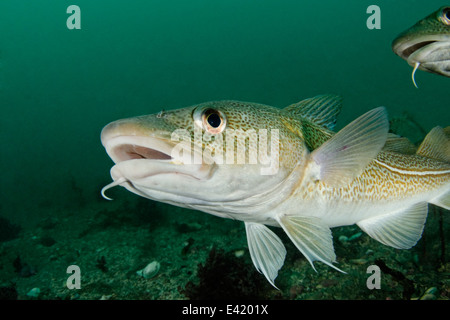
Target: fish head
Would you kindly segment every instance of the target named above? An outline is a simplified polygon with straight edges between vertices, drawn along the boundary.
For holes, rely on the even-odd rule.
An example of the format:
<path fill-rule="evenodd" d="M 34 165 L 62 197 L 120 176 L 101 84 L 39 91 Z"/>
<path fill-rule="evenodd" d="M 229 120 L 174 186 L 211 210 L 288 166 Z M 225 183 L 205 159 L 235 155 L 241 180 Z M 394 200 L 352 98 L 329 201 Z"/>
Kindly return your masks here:
<path fill-rule="evenodd" d="M 116 163 L 110 171 L 114 182 L 104 188 L 103 192 L 110 187 L 120 185 L 132 192 L 147 198 L 183 207 L 196 209 L 221 216 L 227 216 L 231 212 L 241 213 L 265 204 L 280 201 L 289 193 L 272 192 L 286 181 L 307 148 L 299 136 L 285 125 L 288 121 L 280 115 L 280 109 L 258 104 L 233 101 L 216 101 L 181 109 L 114 121 L 102 129 L 101 141 L 111 159 Z"/>
<path fill-rule="evenodd" d="M 428 72 L 450 77 L 450 6 L 445 6 L 418 22 L 410 28 L 403 32 L 393 41 L 392 46 L 393 51 L 412 66 Z"/>

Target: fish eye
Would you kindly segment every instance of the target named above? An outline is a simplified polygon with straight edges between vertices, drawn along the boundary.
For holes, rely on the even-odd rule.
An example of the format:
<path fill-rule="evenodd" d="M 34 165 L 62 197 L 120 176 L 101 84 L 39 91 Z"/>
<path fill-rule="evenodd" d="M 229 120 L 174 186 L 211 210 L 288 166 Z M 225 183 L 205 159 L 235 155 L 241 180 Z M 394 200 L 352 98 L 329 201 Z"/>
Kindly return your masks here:
<path fill-rule="evenodd" d="M 227 123 L 225 114 L 219 110 L 214 109 L 210 108 L 199 108 L 194 111 L 193 116 L 195 123 L 206 131 L 212 134 L 218 134 L 222 132 L 225 128 Z"/>
<path fill-rule="evenodd" d="M 216 129 L 217 128 L 219 128 L 222 122 L 222 120 L 219 114 L 217 113 L 212 113 L 206 116 L 206 120 L 209 126 Z"/>
<path fill-rule="evenodd" d="M 440 16 L 441 21 L 445 24 L 448 25 L 450 25 L 450 7 L 444 7 Z"/>

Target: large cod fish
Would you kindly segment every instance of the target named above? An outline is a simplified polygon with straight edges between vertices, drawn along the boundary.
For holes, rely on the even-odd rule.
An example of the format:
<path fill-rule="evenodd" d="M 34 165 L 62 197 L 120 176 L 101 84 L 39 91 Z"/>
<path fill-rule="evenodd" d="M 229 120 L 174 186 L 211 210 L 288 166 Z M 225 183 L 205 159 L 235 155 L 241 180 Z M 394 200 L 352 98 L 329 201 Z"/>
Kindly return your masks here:
<path fill-rule="evenodd" d="M 106 199 L 105 190 L 119 185 L 140 196 L 182 207 L 195 209 L 221 217 L 244 221 L 251 258 L 255 266 L 273 286 L 286 254 L 282 241 L 268 226 L 281 227 L 314 268 L 313 261 L 320 261 L 340 271 L 333 263 L 336 259 L 330 228 L 356 224 L 371 237 L 386 245 L 401 249 L 412 248 L 421 237 L 427 215 L 428 202 L 450 210 L 450 151 L 449 128 L 434 127 L 417 149 L 406 139 L 388 133 L 389 125 L 386 110 L 382 107 L 367 112 L 336 133 L 332 131 L 341 108 L 342 98 L 332 95 L 321 95 L 280 109 L 262 104 L 233 101 L 208 102 L 187 108 L 115 121 L 109 124 L 102 130 L 101 141 L 108 154 L 115 163 L 111 170 L 113 182 L 102 189 L 102 194 Z"/>

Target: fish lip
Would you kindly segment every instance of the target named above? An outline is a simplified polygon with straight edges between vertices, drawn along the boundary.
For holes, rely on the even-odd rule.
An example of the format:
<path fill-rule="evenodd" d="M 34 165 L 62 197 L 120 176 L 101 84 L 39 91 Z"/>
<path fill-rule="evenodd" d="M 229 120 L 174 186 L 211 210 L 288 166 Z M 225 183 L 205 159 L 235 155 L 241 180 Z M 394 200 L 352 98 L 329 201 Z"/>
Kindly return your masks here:
<path fill-rule="evenodd" d="M 169 161 L 174 160 L 171 153 L 173 147 L 163 139 L 152 137 L 147 137 L 121 135 L 107 139 L 102 139 L 102 143 L 111 159 L 117 164 L 125 161 L 143 159 L 141 160 L 156 161 Z"/>
<path fill-rule="evenodd" d="M 130 183 L 136 182 L 153 176 L 174 174 L 198 180 L 204 180 L 209 179 L 214 171 L 214 162 L 209 159 L 207 155 L 202 155 L 196 147 L 192 148 L 191 143 L 174 139 L 172 131 L 146 125 L 145 121 L 138 118 L 129 118 L 115 121 L 105 126 L 101 133 L 101 142 L 109 156 L 115 164 L 111 170 L 111 175 L 114 181 L 124 178 Z M 191 160 L 193 155 L 194 161 Z"/>
<path fill-rule="evenodd" d="M 179 156 L 180 152 L 172 152 L 175 146 L 179 145 L 178 143 L 164 138 L 152 136 L 147 136 L 111 134 L 102 136 L 102 142 L 108 154 L 115 164 L 111 169 L 110 173 L 113 181 L 102 189 L 102 194 L 105 198 L 111 200 L 105 195 L 105 191 L 115 186 L 120 186 L 124 187 L 130 191 L 143 197 L 155 200 L 162 201 L 162 199 L 173 199 L 173 193 L 176 199 L 182 199 L 181 203 L 188 203 L 193 204 L 199 201 L 189 196 L 166 191 L 160 186 L 166 181 L 176 181 L 176 185 L 183 180 L 185 184 L 190 184 L 195 181 L 202 183 L 208 180 L 213 176 L 216 166 L 214 164 L 208 164 L 203 161 L 199 163 L 183 163 L 188 159 Z"/>
<path fill-rule="evenodd" d="M 184 157 L 180 156 L 180 152 L 174 152 L 175 146 L 181 146 L 189 155 L 197 152 L 195 147 L 191 153 L 190 144 L 185 144 L 157 137 L 149 137 L 120 135 L 106 140 L 104 142 L 104 146 L 108 154 L 115 163 L 117 164 L 128 161 L 141 161 L 171 163 L 175 166 L 182 165 L 207 165 L 204 161 L 198 163 L 191 161 L 191 157 Z"/>
<path fill-rule="evenodd" d="M 153 136 L 117 135 L 112 135 L 108 136 L 102 136 L 102 142 L 108 154 L 115 164 L 111 170 L 111 174 L 114 182 L 124 176 L 128 183 L 148 177 L 164 174 L 174 174 L 181 175 L 198 180 L 205 180 L 210 178 L 213 171 L 213 165 L 208 164 L 203 161 L 199 163 L 189 163 L 190 157 L 186 158 L 180 157 L 180 152 L 172 152 L 177 143 L 164 138 Z M 194 153 L 196 152 L 194 147 Z"/>
<path fill-rule="evenodd" d="M 433 43 L 437 42 L 450 41 L 450 35 L 427 35 L 417 38 L 411 39 L 411 36 L 405 36 L 396 38 L 393 42 L 392 47 L 393 51 L 399 56 L 403 59 L 407 61 L 411 66 L 414 66 L 415 62 L 422 62 L 420 61 L 413 61 L 410 57 L 411 55 L 419 50 L 424 48 Z"/>
<path fill-rule="evenodd" d="M 102 129 L 101 136 L 101 142 L 111 159 L 116 163 L 132 159 L 138 159 L 171 160 L 170 152 L 171 148 L 169 143 L 165 142 L 167 139 L 165 132 L 156 130 L 148 130 L 144 131 L 134 122 L 129 119 L 124 119 L 110 123 Z"/>

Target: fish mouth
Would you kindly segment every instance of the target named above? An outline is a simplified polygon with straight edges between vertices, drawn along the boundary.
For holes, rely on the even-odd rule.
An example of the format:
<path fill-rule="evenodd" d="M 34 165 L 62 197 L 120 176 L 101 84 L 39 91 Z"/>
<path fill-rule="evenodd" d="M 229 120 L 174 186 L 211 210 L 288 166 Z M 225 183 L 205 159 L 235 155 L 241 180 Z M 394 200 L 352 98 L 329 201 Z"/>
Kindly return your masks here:
<path fill-rule="evenodd" d="M 450 35 L 435 35 L 433 36 L 426 36 L 411 40 L 406 37 L 401 37 L 393 42 L 393 49 L 395 53 L 405 60 L 411 66 L 415 68 L 412 75 L 415 86 L 414 74 L 417 69 L 420 69 L 428 72 L 450 77 Z"/>
<path fill-rule="evenodd" d="M 406 60 L 410 57 L 410 55 L 422 48 L 430 44 L 437 42 L 438 41 L 423 41 L 411 45 L 407 47 L 403 50 L 398 53 L 399 56 Z"/>
<path fill-rule="evenodd" d="M 124 144 L 119 146 L 118 146 L 114 152 L 118 154 L 118 158 L 122 160 L 119 161 L 124 161 L 134 159 L 160 160 L 172 160 L 173 158 L 168 154 L 164 152 L 154 149 L 146 147 L 133 144 Z"/>
<path fill-rule="evenodd" d="M 191 152 L 191 144 L 173 141 L 169 138 L 170 134 L 149 129 L 145 134 L 129 125 L 118 125 L 112 122 L 102 130 L 101 141 L 108 154 L 115 164 L 111 169 L 111 176 L 114 181 L 102 189 L 102 194 L 106 199 L 110 199 L 103 194 L 107 189 L 120 185 L 141 196 L 148 197 L 150 190 L 163 192 L 165 183 L 175 180 L 206 180 L 210 178 L 214 166 L 201 161 L 191 161 L 197 151 Z"/>
<path fill-rule="evenodd" d="M 114 138 L 105 140 L 104 145 L 108 154 L 115 163 L 111 171 L 114 180 L 116 180 L 121 176 L 129 176 L 128 180 L 139 179 L 160 174 L 181 174 L 189 176 L 196 179 L 205 179 L 210 166 L 203 161 L 197 162 L 192 161 L 192 157 L 189 146 L 181 143 L 177 144 L 160 138 L 150 137 L 128 136 L 119 136 Z M 185 152 L 174 152 L 175 147 L 182 146 L 178 149 Z"/>
<path fill-rule="evenodd" d="M 134 160 L 170 161 L 174 159 L 171 155 L 172 146 L 168 143 L 161 139 L 150 137 L 126 136 L 118 136 L 113 138 L 107 139 L 102 138 L 102 142 L 108 154 L 116 164 L 127 161 Z"/>
<path fill-rule="evenodd" d="M 429 35 L 421 37 L 411 39 L 411 36 L 401 36 L 397 38 L 393 41 L 392 48 L 395 53 L 403 59 L 407 61 L 414 66 L 414 62 L 422 62 L 420 61 L 410 61 L 413 54 L 428 48 L 433 44 L 439 42 L 450 42 L 450 35 Z"/>

